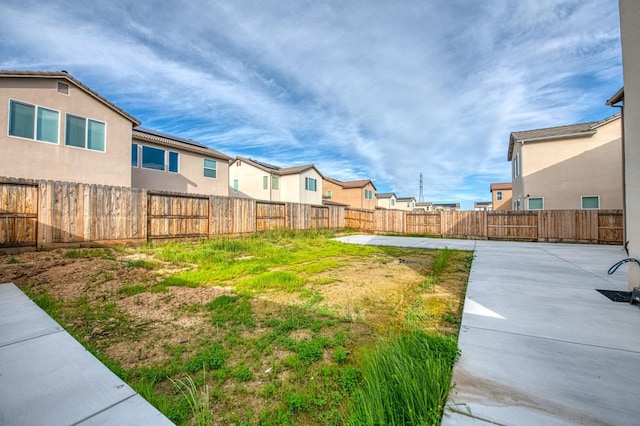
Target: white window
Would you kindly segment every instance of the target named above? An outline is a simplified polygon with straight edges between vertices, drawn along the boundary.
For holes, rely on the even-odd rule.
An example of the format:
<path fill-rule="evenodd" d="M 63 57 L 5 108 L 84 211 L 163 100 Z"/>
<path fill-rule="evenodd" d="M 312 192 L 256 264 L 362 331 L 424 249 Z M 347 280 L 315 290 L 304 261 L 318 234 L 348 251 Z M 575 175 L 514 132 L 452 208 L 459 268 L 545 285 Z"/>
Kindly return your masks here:
<path fill-rule="evenodd" d="M 178 173 L 179 171 L 179 153 L 177 152 L 169 151 L 168 154 L 169 159 L 168 163 L 169 167 L 168 166 L 168 171 L 174 173 Z"/>
<path fill-rule="evenodd" d="M 238 179 L 234 179 L 233 182 L 233 192 L 236 193 L 239 191 L 239 181 Z"/>
<path fill-rule="evenodd" d="M 390 204 L 391 206 L 395 206 L 395 199 L 391 198 L 390 200 Z"/>
<path fill-rule="evenodd" d="M 137 143 L 132 143 L 132 152 L 131 163 L 132 167 L 138 167 L 139 165 L 139 148 Z"/>
<path fill-rule="evenodd" d="M 516 154 L 516 155 L 513 161 L 513 171 L 514 177 L 518 177 L 520 174 L 520 163 L 519 154 Z"/>
<path fill-rule="evenodd" d="M 279 190 L 279 178 L 276 176 L 272 176 L 272 190 Z"/>
<path fill-rule="evenodd" d="M 328 190 L 326 194 L 326 198 L 329 200 L 333 199 L 332 198 L 332 191 L 330 190 Z"/>
<path fill-rule="evenodd" d="M 263 176 L 263 189 L 266 190 L 269 188 L 269 180 L 268 176 Z"/>
<path fill-rule="evenodd" d="M 97 151 L 105 152 L 106 134 L 106 123 L 70 114 L 66 114 L 65 131 L 65 145 Z"/>
<path fill-rule="evenodd" d="M 529 197 L 528 200 L 528 210 L 543 210 L 544 208 L 544 198 L 542 197 Z"/>
<path fill-rule="evenodd" d="M 9 112 L 8 135 L 57 144 L 59 132 L 59 112 L 51 109 L 12 100 L 10 100 Z"/>
<path fill-rule="evenodd" d="M 365 199 L 372 199 L 373 195 L 373 192 L 370 190 L 365 190 Z"/>
<path fill-rule="evenodd" d="M 204 175 L 205 177 L 216 178 L 217 176 L 217 164 L 216 160 L 204 159 Z"/>
<path fill-rule="evenodd" d="M 147 169 L 165 171 L 165 150 L 163 149 L 147 146 L 142 146 L 142 162 L 141 167 Z"/>
<path fill-rule="evenodd" d="M 316 179 L 315 179 L 307 177 L 305 179 L 305 190 L 309 191 L 313 191 L 315 192 L 317 188 L 317 183 Z"/>
<path fill-rule="evenodd" d="M 599 209 L 600 207 L 600 201 L 599 196 L 582 196 L 581 199 L 581 208 L 584 209 Z"/>
<path fill-rule="evenodd" d="M 503 195 L 502 191 L 497 191 L 496 194 L 496 200 L 501 201 L 503 199 Z"/>

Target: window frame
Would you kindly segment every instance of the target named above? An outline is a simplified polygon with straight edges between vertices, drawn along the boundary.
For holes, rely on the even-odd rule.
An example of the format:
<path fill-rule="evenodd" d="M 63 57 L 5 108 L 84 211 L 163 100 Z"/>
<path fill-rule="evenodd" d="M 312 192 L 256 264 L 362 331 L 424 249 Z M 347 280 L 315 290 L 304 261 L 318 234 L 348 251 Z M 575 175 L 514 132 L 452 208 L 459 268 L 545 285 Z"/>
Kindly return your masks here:
<path fill-rule="evenodd" d="M 540 210 L 544 210 L 544 197 L 528 197 L 527 200 L 527 210 L 532 210 L 536 211 Z M 540 200 L 542 204 L 541 203 L 541 208 L 532 208 L 531 205 L 531 200 Z"/>
<path fill-rule="evenodd" d="M 309 177 L 305 177 L 305 190 L 308 191 L 313 192 L 317 192 L 317 179 L 316 179 Z M 313 187 L 313 188 L 310 187 L 314 186 Z M 313 182 L 313 186 L 312 184 Z"/>
<path fill-rule="evenodd" d="M 64 146 L 74 148 L 95 152 L 106 153 L 107 151 L 107 123 L 103 121 L 66 112 L 65 115 L 65 123 Z M 84 120 L 83 137 L 83 146 L 74 145 L 68 143 L 69 132 L 68 117 Z M 102 143 L 103 149 L 100 150 L 89 147 L 90 139 L 90 123 L 96 123 L 102 126 L 103 131 L 102 134 Z"/>
<path fill-rule="evenodd" d="M 332 192 L 331 190 L 327 190 L 326 195 L 326 199 L 331 200 L 332 198 Z"/>
<path fill-rule="evenodd" d="M 498 201 L 502 201 L 503 199 L 503 191 L 497 191 L 496 194 L 496 200 Z"/>
<path fill-rule="evenodd" d="M 395 206 L 395 200 L 394 198 L 390 198 L 390 206 Z"/>
<path fill-rule="evenodd" d="M 167 154 L 167 159 L 166 164 L 167 168 L 167 172 L 172 173 L 176 173 L 176 174 L 180 172 L 180 165 L 179 167 L 180 159 L 180 153 L 176 151 L 172 151 L 168 150 L 166 156 Z M 172 154 L 176 155 L 175 156 L 175 170 L 172 170 Z"/>
<path fill-rule="evenodd" d="M 268 190 L 269 188 L 269 177 L 268 175 L 264 175 L 263 178 L 263 190 Z"/>
<path fill-rule="evenodd" d="M 588 195 L 586 196 L 581 196 L 581 209 L 584 210 L 599 210 L 601 205 L 600 200 L 600 196 L 598 195 Z M 597 201 L 597 207 L 584 207 L 584 202 L 585 198 L 591 198 L 591 199 L 595 198 Z"/>
<path fill-rule="evenodd" d="M 279 190 L 279 177 L 277 176 L 271 176 L 271 189 L 274 190 Z"/>
<path fill-rule="evenodd" d="M 140 152 L 140 146 L 138 143 L 132 142 L 131 162 L 131 166 L 135 168 L 139 168 L 140 166 L 141 155 Z M 134 162 L 134 154 L 135 156 L 135 165 Z"/>
<path fill-rule="evenodd" d="M 517 153 L 514 158 L 513 166 L 513 170 L 514 178 L 519 177 L 520 175 L 521 170 L 520 169 L 520 155 L 521 154 Z"/>
<path fill-rule="evenodd" d="M 203 161 L 203 173 L 204 177 L 212 179 L 217 179 L 217 160 L 207 159 L 209 158 L 204 158 Z M 214 165 L 214 167 L 207 167 L 207 162 L 212 162 Z M 214 176 L 208 176 L 207 173 L 208 170 L 213 172 Z"/>
<path fill-rule="evenodd" d="M 55 109 L 10 98 L 8 107 L 7 128 L 7 136 L 22 139 L 45 143 L 49 144 L 60 145 L 60 111 Z M 30 137 L 11 133 L 12 128 L 11 124 L 12 112 L 14 112 L 13 104 L 16 104 L 33 108 L 32 129 L 32 136 Z M 38 135 L 42 127 L 42 120 L 39 124 L 39 112 L 42 110 L 52 112 L 57 115 L 56 122 L 55 137 L 56 141 L 52 141 L 41 138 Z"/>
<path fill-rule="evenodd" d="M 232 186 L 233 193 L 238 193 L 239 191 L 239 181 L 238 179 L 234 179 L 233 182 L 233 188 Z"/>
<path fill-rule="evenodd" d="M 365 200 L 372 200 L 373 198 L 373 192 L 374 191 L 365 189 L 365 192 L 364 196 Z"/>

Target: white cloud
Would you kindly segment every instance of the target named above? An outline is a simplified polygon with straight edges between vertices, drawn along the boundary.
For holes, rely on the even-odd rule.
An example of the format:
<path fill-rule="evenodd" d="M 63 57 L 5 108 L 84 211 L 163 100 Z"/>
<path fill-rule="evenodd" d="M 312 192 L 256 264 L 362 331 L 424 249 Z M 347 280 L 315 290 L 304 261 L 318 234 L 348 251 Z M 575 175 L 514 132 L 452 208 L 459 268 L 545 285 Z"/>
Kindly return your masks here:
<path fill-rule="evenodd" d="M 417 196 L 419 172 L 425 173 L 425 198 L 437 200 L 487 199 L 489 182 L 509 180 L 506 149 L 509 132 L 596 119 L 616 111 L 607 110 L 603 103 L 621 84 L 617 5 L 607 0 L 454 1 L 441 3 L 356 1 L 290 2 L 236 0 L 232 1 L 155 3 L 114 1 L 94 2 L 91 8 L 74 1 L 49 5 L 28 1 L 0 4 L 0 36 L 7 41 L 0 49 L 0 68 L 64 69 L 139 118 L 147 126 L 193 138 L 229 154 L 242 154 L 283 165 L 313 162 L 327 175 L 342 179 L 372 177 L 379 190 Z"/>

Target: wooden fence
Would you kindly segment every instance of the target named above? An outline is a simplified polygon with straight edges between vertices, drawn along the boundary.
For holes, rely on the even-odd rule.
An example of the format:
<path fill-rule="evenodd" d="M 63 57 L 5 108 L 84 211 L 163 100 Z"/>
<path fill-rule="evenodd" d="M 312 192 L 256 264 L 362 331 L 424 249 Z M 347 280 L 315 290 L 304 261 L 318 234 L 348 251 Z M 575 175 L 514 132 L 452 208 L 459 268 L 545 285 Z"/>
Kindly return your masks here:
<path fill-rule="evenodd" d="M 275 229 L 335 229 L 352 228 L 364 232 L 406 234 L 463 238 L 536 241 L 579 242 L 601 244 L 623 244 L 623 219 L 621 210 L 577 210 L 482 212 L 469 211 L 415 213 L 396 210 L 367 210 L 336 206 L 325 206 L 265 201 L 243 198 L 158 192 L 141 189 L 63 182 L 18 180 L 0 177 L 0 248 L 13 247 L 41 248 L 60 245 L 141 243 L 158 240 L 207 238 L 219 235 L 235 235 Z"/>

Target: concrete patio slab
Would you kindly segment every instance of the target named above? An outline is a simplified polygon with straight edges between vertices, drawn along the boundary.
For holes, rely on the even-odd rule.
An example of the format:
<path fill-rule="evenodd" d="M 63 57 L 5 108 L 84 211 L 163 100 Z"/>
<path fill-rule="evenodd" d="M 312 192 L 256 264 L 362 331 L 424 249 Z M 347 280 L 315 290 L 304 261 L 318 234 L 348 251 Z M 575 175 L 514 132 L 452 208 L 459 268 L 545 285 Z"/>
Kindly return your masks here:
<path fill-rule="evenodd" d="M 344 242 L 415 247 L 475 249 L 466 297 L 459 340 L 461 356 L 454 369 L 454 387 L 443 420 L 443 425 L 624 425 L 640 424 L 640 406 L 637 390 L 640 385 L 640 306 L 626 303 L 612 302 L 595 289 L 627 290 L 627 269 L 624 265 L 613 275 L 607 275 L 608 268 L 627 256 L 621 246 L 483 241 L 454 244 L 459 240 L 357 236 L 340 238 Z"/>
<path fill-rule="evenodd" d="M 30 300 L 13 284 L 0 284 L 0 425 L 74 425 L 78 424 L 159 425 L 172 425 L 170 421 L 109 370 Z"/>

